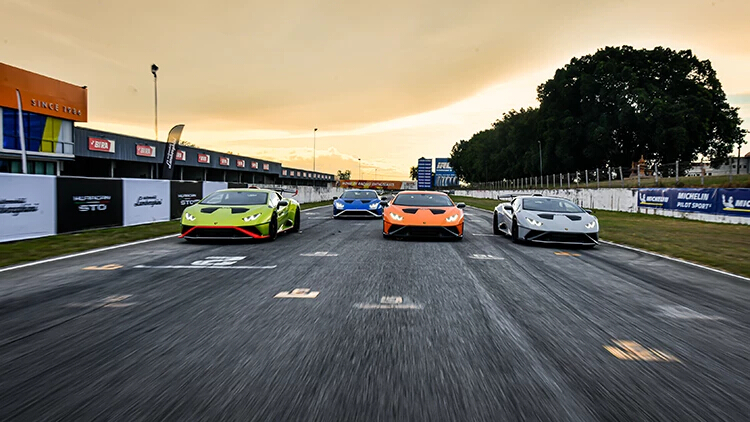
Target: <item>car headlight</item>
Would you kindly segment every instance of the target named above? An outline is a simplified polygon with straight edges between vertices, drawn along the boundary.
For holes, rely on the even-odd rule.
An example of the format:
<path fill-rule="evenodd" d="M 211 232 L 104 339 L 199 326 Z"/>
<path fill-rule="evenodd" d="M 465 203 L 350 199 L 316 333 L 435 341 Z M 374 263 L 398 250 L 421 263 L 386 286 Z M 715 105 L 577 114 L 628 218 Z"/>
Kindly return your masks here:
<path fill-rule="evenodd" d="M 589 223 L 585 224 L 585 228 L 587 229 L 591 229 L 596 228 L 598 224 L 596 219 Z"/>
<path fill-rule="evenodd" d="M 450 223 L 457 221 L 459 218 L 459 216 L 460 215 L 456 214 L 451 216 L 447 218 L 446 217 L 446 221 Z"/>
<path fill-rule="evenodd" d="M 185 219 L 189 221 L 195 221 L 196 217 L 187 212 L 185 214 Z"/>
<path fill-rule="evenodd" d="M 344 204 L 340 202 L 335 202 L 334 205 L 335 208 L 340 210 L 344 208 Z"/>
<path fill-rule="evenodd" d="M 399 215 L 392 212 L 390 214 L 391 218 L 392 218 L 397 221 L 401 221 L 405 218 L 404 217 Z"/>
<path fill-rule="evenodd" d="M 543 223 L 534 219 L 527 217 L 525 218 L 527 222 L 535 226 L 539 227 L 543 225 Z"/>
<path fill-rule="evenodd" d="M 380 202 L 374 202 L 369 205 L 369 209 L 372 210 L 374 210 L 378 208 L 380 204 L 378 203 Z"/>
<path fill-rule="evenodd" d="M 256 220 L 263 214 L 260 213 L 259 213 L 249 216 L 243 218 L 243 221 L 248 222 Z"/>

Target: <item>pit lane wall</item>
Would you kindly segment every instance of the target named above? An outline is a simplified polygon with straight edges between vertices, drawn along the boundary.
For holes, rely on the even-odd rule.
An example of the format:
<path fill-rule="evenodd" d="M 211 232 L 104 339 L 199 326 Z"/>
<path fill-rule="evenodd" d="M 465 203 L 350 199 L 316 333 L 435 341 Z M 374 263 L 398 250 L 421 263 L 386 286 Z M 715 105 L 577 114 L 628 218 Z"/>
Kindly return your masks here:
<path fill-rule="evenodd" d="M 70 177 L 0 173 L 0 243 L 99 228 L 129 226 L 166 221 L 180 217 L 184 209 L 219 189 L 249 187 L 245 183 L 176 181 L 145 179 L 121 179 Z M 344 189 L 307 186 L 293 187 L 287 189 L 297 190 L 297 194 L 293 196 L 300 203 L 328 201 L 342 193 Z M 262 185 L 269 188 L 284 187 L 277 185 Z M 284 195 L 288 197 L 294 194 L 289 193 Z"/>
<path fill-rule="evenodd" d="M 717 188 L 713 189 L 683 188 L 604 188 L 600 189 L 559 189 L 537 190 L 456 190 L 455 195 L 501 200 L 503 195 L 514 194 L 539 194 L 566 198 L 585 208 L 624 212 L 649 214 L 709 222 L 750 225 L 750 189 L 733 189 Z"/>

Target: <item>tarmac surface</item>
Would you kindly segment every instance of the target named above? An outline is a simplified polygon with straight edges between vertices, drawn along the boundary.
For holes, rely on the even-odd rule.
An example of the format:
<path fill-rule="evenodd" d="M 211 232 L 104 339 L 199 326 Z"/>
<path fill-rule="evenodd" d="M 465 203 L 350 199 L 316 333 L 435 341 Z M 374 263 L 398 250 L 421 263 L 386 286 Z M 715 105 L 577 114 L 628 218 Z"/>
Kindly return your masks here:
<path fill-rule="evenodd" d="M 491 213 L 467 208 L 465 238 L 460 242 L 383 240 L 380 220 L 333 220 L 328 207 L 303 212 L 302 233 L 282 235 L 274 242 L 189 244 L 175 237 L 0 273 L 0 420 L 55 420 L 417 421 L 750 421 L 750 285 L 749 281 L 609 245 L 586 249 L 517 245 L 491 231 Z"/>

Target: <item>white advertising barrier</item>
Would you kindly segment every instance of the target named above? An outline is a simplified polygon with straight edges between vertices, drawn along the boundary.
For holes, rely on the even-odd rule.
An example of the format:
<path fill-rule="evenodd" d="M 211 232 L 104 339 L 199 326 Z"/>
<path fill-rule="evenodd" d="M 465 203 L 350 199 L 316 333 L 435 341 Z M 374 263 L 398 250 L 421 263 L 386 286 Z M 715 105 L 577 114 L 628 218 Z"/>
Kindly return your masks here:
<path fill-rule="evenodd" d="M 256 187 L 270 189 L 281 188 L 291 190 L 297 190 L 297 195 L 290 193 L 284 193 L 283 197 L 291 197 L 298 201 L 300 204 L 316 202 L 331 201 L 334 196 L 341 196 L 345 189 L 333 187 L 294 186 L 286 185 L 255 184 Z"/>
<path fill-rule="evenodd" d="M 52 176 L 12 174 L 0 173 L 0 242 L 4 242 L 52 235 L 56 234 L 56 178 Z"/>
<path fill-rule="evenodd" d="M 224 189 L 228 189 L 228 183 L 224 182 L 204 181 L 203 184 L 203 198 L 218 190 Z"/>
<path fill-rule="evenodd" d="M 166 180 L 134 179 L 123 179 L 123 207 L 124 209 L 123 218 L 125 226 L 164 221 L 168 221 L 170 216 L 170 182 Z"/>

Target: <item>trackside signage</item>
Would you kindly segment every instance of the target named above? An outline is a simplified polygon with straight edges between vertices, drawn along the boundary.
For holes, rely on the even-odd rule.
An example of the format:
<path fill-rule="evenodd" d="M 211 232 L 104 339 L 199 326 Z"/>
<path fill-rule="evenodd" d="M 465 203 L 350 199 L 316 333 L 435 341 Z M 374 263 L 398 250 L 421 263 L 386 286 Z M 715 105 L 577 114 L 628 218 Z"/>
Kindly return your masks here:
<path fill-rule="evenodd" d="M 203 189 L 203 182 L 183 181 L 171 181 L 170 198 L 170 219 L 180 218 L 185 208 L 186 208 L 197 203 L 202 199 Z"/>
<path fill-rule="evenodd" d="M 170 205 L 169 201 L 170 193 L 170 181 L 162 180 L 136 179 L 123 179 L 124 214 L 123 218 L 125 226 L 162 221 L 168 221 L 170 214 Z"/>
<path fill-rule="evenodd" d="M 151 157 L 156 157 L 156 147 L 148 145 L 136 145 L 136 156 Z"/>
<path fill-rule="evenodd" d="M 123 226 L 123 181 L 118 179 L 95 179 L 72 177 L 58 177 L 56 186 L 57 190 L 57 233 L 63 233 L 100 227 Z"/>
<path fill-rule="evenodd" d="M 199 154 L 201 153 L 197 154 L 197 161 L 198 163 L 209 164 L 210 162 L 210 155 L 206 154 Z"/>
<path fill-rule="evenodd" d="M 0 242 L 19 240 L 55 234 L 56 213 L 55 194 L 55 176 L 24 175 L 5 173 L 0 173 Z"/>
<path fill-rule="evenodd" d="M 750 189 L 722 189 L 680 188 L 646 188 L 638 190 L 638 207 L 643 208 L 657 208 L 674 211 L 737 216 L 750 216 Z"/>

